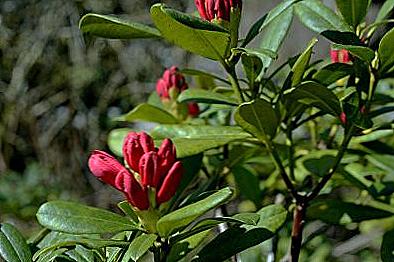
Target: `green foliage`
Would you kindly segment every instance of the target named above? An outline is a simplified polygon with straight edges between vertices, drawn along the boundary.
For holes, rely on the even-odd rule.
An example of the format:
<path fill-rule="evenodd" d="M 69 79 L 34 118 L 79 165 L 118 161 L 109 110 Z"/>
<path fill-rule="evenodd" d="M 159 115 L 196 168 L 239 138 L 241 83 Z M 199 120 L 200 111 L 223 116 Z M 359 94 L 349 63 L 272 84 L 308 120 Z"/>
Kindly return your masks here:
<path fill-rule="evenodd" d="M 149 9 L 155 27 L 149 27 L 141 23 L 105 15 L 88 14 L 81 19 L 80 26 L 83 32 L 102 37 L 129 39 L 148 38 L 162 39 L 192 53 L 212 60 L 222 67 L 227 76 L 196 69 L 178 70 L 195 78 L 196 86 L 164 99 L 153 92 L 146 103 L 138 105 L 128 113 L 116 118 L 115 128 L 109 133 L 108 146 L 117 156 L 122 156 L 123 140 L 130 130 L 145 129 L 153 138 L 157 147 L 164 138 L 172 139 L 183 168 L 183 178 L 178 187 L 173 187 L 172 199 L 158 206 L 156 191 L 159 187 L 143 184 L 149 172 L 163 172 L 167 165 L 158 166 L 155 160 L 143 162 L 139 159 L 139 170 L 130 170 L 129 158 L 125 163 L 129 173 L 115 163 L 100 162 L 99 178 L 127 194 L 130 203 L 126 201 L 117 204 L 125 216 L 104 210 L 66 201 L 51 201 L 42 205 L 37 212 L 38 222 L 47 229 L 31 240 L 34 261 L 124 261 L 135 260 L 174 261 L 224 261 L 239 255 L 252 258 L 271 256 L 276 260 L 282 259 L 290 248 L 291 261 L 310 261 L 337 260 L 339 246 L 375 231 L 373 238 L 382 238 L 381 259 L 388 262 L 392 257 L 392 234 L 394 179 L 393 157 L 394 153 L 393 126 L 391 118 L 393 110 L 393 28 L 382 36 L 374 35 L 377 25 L 364 22 L 371 1 L 336 1 L 340 16 L 319 0 L 282 1 L 248 28 L 245 39 L 240 38 L 238 24 L 244 14 L 232 7 L 229 22 L 218 17 L 209 22 L 159 3 Z M 282 59 L 280 48 L 291 27 L 294 15 L 307 27 L 333 43 L 332 57 L 335 63 L 314 60 L 313 52 L 317 41 L 314 37 L 305 49 L 292 58 Z M 32 256 L 24 238 L 7 224 L 3 224 L 1 234 L 0 254 L 7 259 L 21 259 L 21 255 Z M 133 187 L 141 186 L 149 199 L 150 207 L 139 211 L 128 194 L 136 192 Z M 369 244 L 344 253 L 375 258 L 377 251 Z M 180 76 L 164 76 L 166 84 L 192 86 L 194 82 Z M 175 162 L 173 157 L 158 152 L 161 161 Z M 133 145 L 131 155 L 140 159 L 138 145 Z M 261 34 L 259 49 L 249 46 Z M 388 16 L 388 11 L 379 11 L 377 22 Z M 273 67 L 273 60 L 278 58 L 285 61 L 282 65 Z M 245 75 L 241 75 L 237 67 L 241 62 Z M 197 111 L 188 115 L 188 106 Z M 391 10 L 391 0 L 384 6 Z M 372 41 L 381 42 L 377 48 Z M 133 175 L 136 181 L 126 179 Z M 148 126 L 139 122 L 152 122 Z M 156 149 L 148 152 L 154 156 Z"/>
<path fill-rule="evenodd" d="M 145 25 L 125 20 L 121 18 L 115 16 L 105 15 L 91 14 L 87 14 L 81 18 L 79 26 L 81 30 L 85 33 L 91 34 L 96 36 L 108 38 L 124 39 L 145 38 L 157 38 L 161 36 L 158 30 Z"/>
<path fill-rule="evenodd" d="M 37 218 L 40 224 L 45 227 L 56 231 L 74 234 L 89 234 L 110 233 L 114 233 L 131 230 L 138 230 L 140 229 L 135 223 L 128 219 L 120 216 L 114 213 L 96 208 L 90 207 L 76 203 L 60 201 L 51 201 L 41 206 L 37 213 Z"/>
<path fill-rule="evenodd" d="M 13 226 L 9 224 L 0 224 L 0 256 L 7 261 L 24 262 L 28 262 L 32 261 L 32 257 L 31 252 L 24 238 L 18 230 Z"/>

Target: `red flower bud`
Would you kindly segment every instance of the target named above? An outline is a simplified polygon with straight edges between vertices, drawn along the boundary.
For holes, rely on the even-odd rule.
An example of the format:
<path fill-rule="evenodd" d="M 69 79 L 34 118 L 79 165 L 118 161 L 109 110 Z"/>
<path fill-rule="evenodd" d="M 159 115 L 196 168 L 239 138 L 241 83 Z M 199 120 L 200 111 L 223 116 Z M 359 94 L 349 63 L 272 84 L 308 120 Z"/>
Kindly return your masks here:
<path fill-rule="evenodd" d="M 195 4 L 198 10 L 201 17 L 202 18 L 206 20 L 211 21 L 215 19 L 221 19 L 226 21 L 230 21 L 230 16 L 231 8 L 237 8 L 241 9 L 242 7 L 242 0 L 195 0 Z"/>
<path fill-rule="evenodd" d="M 156 201 L 159 206 L 162 203 L 166 202 L 172 198 L 176 192 L 177 189 L 181 181 L 182 176 L 183 172 L 183 168 L 181 162 L 177 161 L 171 168 L 168 173 L 165 177 L 162 184 L 161 185 L 159 190 L 156 195 Z"/>
<path fill-rule="evenodd" d="M 165 99 L 170 99 L 170 89 L 175 88 L 176 88 L 178 92 L 182 92 L 188 88 L 188 86 L 183 75 L 182 74 L 178 72 L 178 68 L 174 66 L 165 71 L 162 78 L 158 80 L 157 84 L 156 85 L 156 90 L 160 98 Z"/>
<path fill-rule="evenodd" d="M 347 124 L 347 117 L 345 113 L 346 112 L 341 112 L 340 117 L 339 117 L 342 124 L 345 125 Z"/>
<path fill-rule="evenodd" d="M 129 202 L 140 210 L 144 210 L 149 209 L 150 203 L 149 205 L 149 200 L 147 191 L 143 188 L 135 178 L 134 176 L 127 172 L 120 172 L 116 179 L 116 184 L 120 191 L 122 191 L 125 195 L 128 201 Z"/>
<path fill-rule="evenodd" d="M 153 181 L 158 179 L 153 179 L 158 176 L 158 157 L 156 152 L 152 151 L 151 152 L 145 153 L 141 158 L 139 164 L 139 173 L 141 177 L 141 182 L 144 187 L 149 186 L 156 187 L 158 183 L 153 183 L 155 182 Z"/>
<path fill-rule="evenodd" d="M 157 186 L 161 183 L 162 179 L 167 173 L 173 165 L 175 163 L 176 157 L 176 151 L 175 147 L 170 139 L 165 139 L 162 143 L 158 151 L 158 155 L 160 159 L 160 163 L 158 175 L 154 178 L 154 184 Z"/>
<path fill-rule="evenodd" d="M 197 103 L 191 102 L 192 103 L 188 103 L 188 111 L 189 115 L 193 117 L 197 117 L 198 116 L 200 112 L 199 107 Z"/>
<path fill-rule="evenodd" d="M 347 63 L 351 62 L 350 56 L 348 51 L 344 49 L 331 49 L 330 52 L 331 61 L 334 63 Z"/>
<path fill-rule="evenodd" d="M 138 172 L 139 168 L 139 162 L 143 154 L 155 150 L 153 139 L 149 135 L 144 132 L 138 133 L 134 132 L 130 132 L 126 137 L 123 144 L 123 155 L 129 167 L 134 171 Z"/>
<path fill-rule="evenodd" d="M 114 157 L 110 155 L 105 152 L 97 150 L 94 150 L 91 155 L 88 161 L 88 165 L 93 175 L 100 179 L 100 180 L 117 188 L 115 184 L 115 180 L 118 173 L 123 172 L 128 172 L 123 165 L 120 164 Z"/>

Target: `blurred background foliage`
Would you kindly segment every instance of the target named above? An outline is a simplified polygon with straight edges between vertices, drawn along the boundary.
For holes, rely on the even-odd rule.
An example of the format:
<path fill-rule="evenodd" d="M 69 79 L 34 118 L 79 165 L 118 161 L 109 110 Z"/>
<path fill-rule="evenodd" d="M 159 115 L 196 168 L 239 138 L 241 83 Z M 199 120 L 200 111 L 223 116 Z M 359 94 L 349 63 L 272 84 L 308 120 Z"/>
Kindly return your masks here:
<path fill-rule="evenodd" d="M 86 163 L 90 151 L 97 148 L 109 151 L 106 144 L 108 132 L 116 125 L 109 118 L 131 110 L 133 106 L 146 99 L 165 68 L 174 65 L 193 68 L 196 64 L 201 69 L 217 71 L 216 64 L 204 59 L 195 57 L 160 40 L 125 41 L 100 39 L 82 35 L 78 27 L 79 17 L 90 12 L 105 14 L 125 14 L 136 20 L 149 23 L 149 7 L 159 1 L 145 0 L 0 0 L 0 221 L 12 223 L 29 235 L 36 225 L 35 214 L 39 205 L 52 199 L 72 199 L 107 208 L 121 198 L 110 188 L 103 185 L 89 174 Z M 278 60 L 294 55 L 304 46 L 314 34 L 295 22 Z M 311 251 L 317 248 L 325 257 L 334 246 L 341 247 L 338 243 L 354 235 L 343 229 L 332 227 L 332 236 L 320 236 L 308 245 Z M 243 32 L 256 19 L 280 1 L 246 0 L 245 10 L 248 14 L 243 21 Z M 191 12 L 195 11 L 192 0 L 162 1 L 180 10 Z M 329 47 L 326 41 L 320 41 L 315 58 L 328 58 Z M 327 0 L 326 5 L 334 6 L 335 1 Z M 374 249 L 377 243 L 368 243 Z M 337 249 L 339 257 L 344 253 Z"/>

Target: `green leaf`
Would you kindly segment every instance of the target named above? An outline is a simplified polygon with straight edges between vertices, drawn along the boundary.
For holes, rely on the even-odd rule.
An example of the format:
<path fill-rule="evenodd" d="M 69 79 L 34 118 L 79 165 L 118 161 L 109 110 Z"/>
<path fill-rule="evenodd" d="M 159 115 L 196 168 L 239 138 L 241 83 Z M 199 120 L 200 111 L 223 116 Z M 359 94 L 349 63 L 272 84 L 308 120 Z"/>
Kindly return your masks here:
<path fill-rule="evenodd" d="M 179 95 L 178 100 L 179 103 L 193 101 L 198 103 L 217 104 L 237 105 L 237 100 L 234 98 L 230 97 L 211 91 L 200 89 L 189 89 L 184 91 Z"/>
<path fill-rule="evenodd" d="M 278 126 L 279 125 L 279 121 L 275 111 L 272 107 L 271 104 L 262 99 L 258 99 L 251 102 L 244 103 L 237 108 L 234 118 L 238 125 L 239 125 L 246 131 L 250 133 L 260 140 L 265 141 L 266 139 L 270 139 L 274 137 Z"/>
<path fill-rule="evenodd" d="M 318 201 L 312 202 L 307 211 L 307 215 L 309 219 L 318 219 L 330 224 L 345 224 L 364 221 L 367 220 L 384 218 L 389 217 L 394 215 L 393 213 L 380 209 L 375 208 L 370 206 L 358 205 L 353 203 L 343 202 L 339 200 L 320 200 Z"/>
<path fill-rule="evenodd" d="M 204 71 L 193 69 L 187 69 L 189 68 L 180 70 L 180 72 L 187 75 L 198 76 L 203 76 L 213 78 L 229 85 L 231 85 L 231 83 L 225 79 L 222 78 L 218 76 Z"/>
<path fill-rule="evenodd" d="M 39 257 L 40 258 L 36 261 L 39 262 L 51 262 L 55 260 L 56 258 L 60 256 L 68 250 L 67 248 L 59 248 L 61 249 L 52 250 L 44 255 Z"/>
<path fill-rule="evenodd" d="M 241 58 L 244 71 L 249 81 L 249 86 L 254 86 L 255 81 L 261 72 L 263 68 L 263 64 L 260 58 L 257 56 L 249 54 L 242 54 Z"/>
<path fill-rule="evenodd" d="M 379 22 L 382 21 L 387 18 L 387 17 L 394 8 L 394 0 L 386 0 L 383 5 L 380 9 L 376 18 L 375 22 Z"/>
<path fill-rule="evenodd" d="M 37 216 L 38 222 L 43 226 L 55 231 L 57 231 L 74 234 L 88 234 L 111 233 L 115 233 L 125 231 L 140 230 L 137 224 L 126 218 L 108 211 L 71 202 L 59 201 L 52 201 L 44 204 L 38 209 Z"/>
<path fill-rule="evenodd" d="M 156 26 L 160 31 L 166 40 L 186 50 L 211 59 L 214 60 L 222 60 L 226 55 L 230 40 L 229 33 L 223 28 L 212 23 L 207 22 L 195 17 L 177 11 L 169 8 L 162 4 L 156 4 L 151 7 L 151 16 Z"/>
<path fill-rule="evenodd" d="M 306 49 L 298 58 L 292 68 L 293 75 L 292 78 L 292 86 L 296 86 L 301 83 L 304 74 L 309 64 L 310 59 L 312 54 L 313 48 L 317 42 L 318 40 L 315 38 L 311 40 Z"/>
<path fill-rule="evenodd" d="M 390 262 L 394 261 L 394 230 L 393 230 L 386 232 L 383 236 L 383 238 L 381 246 L 381 256 L 382 262 Z"/>
<path fill-rule="evenodd" d="M 157 38 L 161 37 L 160 32 L 155 28 L 142 24 L 134 22 L 112 15 L 87 14 L 81 18 L 79 25 L 80 28 L 84 33 L 88 33 L 97 36 L 106 38 L 119 39 L 148 38 Z"/>
<path fill-rule="evenodd" d="M 175 145 L 177 150 L 177 156 L 181 158 L 198 154 L 210 149 L 222 146 L 236 141 L 240 141 L 251 138 L 251 136 L 238 127 L 230 126 L 203 126 L 181 125 L 160 125 L 153 129 L 150 134 L 156 139 L 171 138 Z"/>
<path fill-rule="evenodd" d="M 197 202 L 181 208 L 162 217 L 161 217 L 157 223 L 157 228 L 159 235 L 163 237 L 167 237 L 173 232 L 178 229 L 182 228 L 188 225 L 196 219 L 212 209 L 227 202 L 231 198 L 232 194 L 232 190 L 229 188 L 224 188 L 213 194 Z"/>
<path fill-rule="evenodd" d="M 379 45 L 378 53 L 379 55 L 380 63 L 379 72 L 382 74 L 392 71 L 392 70 L 394 66 L 394 44 L 393 46 L 394 40 L 394 28 L 391 29 L 391 30 L 384 35 Z"/>
<path fill-rule="evenodd" d="M 365 17 L 367 13 L 370 2 L 370 0 L 336 0 L 336 2 L 337 6 L 343 17 L 349 25 L 351 25 L 355 28 L 362 22 Z"/>
<path fill-rule="evenodd" d="M 340 63 L 333 63 L 335 64 L 330 64 L 317 71 L 313 76 L 313 80 L 325 86 L 328 86 L 345 77 L 351 75 L 354 71 L 353 66 L 348 64 Z"/>
<path fill-rule="evenodd" d="M 153 234 L 144 234 L 140 236 L 139 236 L 133 240 L 131 244 L 129 246 L 122 260 L 122 262 L 129 262 L 131 258 L 134 261 L 136 261 L 142 257 L 153 245 L 157 238 L 157 235 Z"/>
<path fill-rule="evenodd" d="M 361 46 L 366 46 L 354 32 L 344 32 L 332 30 L 327 30 L 320 33 L 326 38 L 334 43 L 342 45 Z"/>
<path fill-rule="evenodd" d="M 90 262 L 95 261 L 93 251 L 85 248 L 83 246 L 77 245 L 76 248 L 65 253 L 69 256 L 69 257 L 75 261 L 82 262 Z"/>
<path fill-rule="evenodd" d="M 232 167 L 232 172 L 234 176 L 236 184 L 240 191 L 241 195 L 245 196 L 248 199 L 252 201 L 258 206 L 260 205 L 260 202 L 262 198 L 260 189 L 259 184 L 260 183 L 258 177 L 252 172 L 255 170 L 250 170 L 250 169 L 240 165 L 239 165 Z"/>
<path fill-rule="evenodd" d="M 122 150 L 124 139 L 127 135 L 128 133 L 132 131 L 132 129 L 128 128 L 122 128 L 118 129 L 115 129 L 113 130 L 109 133 L 107 143 L 111 151 L 116 155 L 122 157 L 123 155 Z"/>
<path fill-rule="evenodd" d="M 212 261 L 224 261 L 234 255 L 246 249 L 254 246 L 264 241 L 273 237 L 274 233 L 264 228 L 255 227 L 251 229 L 247 229 L 243 227 L 232 227 L 218 235 L 211 241 L 201 249 L 201 250 L 193 261 L 199 262 Z"/>
<path fill-rule="evenodd" d="M 371 49 L 367 47 L 361 46 L 350 45 L 346 45 L 334 44 L 333 47 L 339 49 L 344 49 L 348 51 L 354 56 L 355 56 L 368 63 L 371 63 L 372 61 L 375 57 L 375 52 Z"/>
<path fill-rule="evenodd" d="M 260 209 L 257 213 L 260 217 L 257 227 L 259 227 L 267 229 L 272 232 L 275 232 L 282 227 L 286 220 L 288 212 L 286 210 L 283 206 L 276 204 L 272 204 L 274 205 L 269 205 L 264 207 Z"/>
<path fill-rule="evenodd" d="M 128 121 L 126 122 L 140 121 L 153 122 L 163 124 L 174 124 L 179 122 L 174 116 L 165 110 L 150 104 L 143 103 L 136 106 L 133 110 L 126 114 L 122 116 L 116 118 L 115 120 L 120 121 Z"/>
<path fill-rule="evenodd" d="M 265 14 L 254 23 L 248 32 L 241 46 L 242 47 L 246 47 L 261 31 L 261 29 L 268 15 L 269 14 Z"/>
<path fill-rule="evenodd" d="M 339 116 L 342 110 L 341 109 L 339 100 L 333 92 L 324 86 L 320 84 L 315 82 L 310 81 L 302 84 L 295 88 L 291 89 L 287 92 L 285 92 L 285 98 L 289 103 L 298 102 L 304 104 L 313 106 L 318 108 L 324 112 L 328 113 L 334 116 Z"/>
<path fill-rule="evenodd" d="M 279 12 L 272 12 L 276 9 L 274 9 L 270 12 L 269 19 L 268 18 L 263 26 L 264 29 L 263 38 L 260 44 L 260 48 L 263 50 L 270 50 L 277 54 L 285 38 L 288 34 L 292 22 L 293 16 L 293 8 L 292 1 L 287 1 L 283 3 L 283 8 L 276 10 Z M 264 74 L 266 70 L 271 64 L 273 60 L 270 56 L 265 56 L 262 60 L 263 65 L 263 69 L 261 73 L 258 78 L 260 80 L 262 79 Z"/>
<path fill-rule="evenodd" d="M 0 258 L 3 258 L 7 262 L 32 262 L 32 255 L 26 241 L 19 231 L 13 226 L 9 224 L 0 224 Z"/>
<path fill-rule="evenodd" d="M 313 151 L 302 157 L 298 160 L 302 164 L 305 169 L 311 173 L 320 177 L 321 177 L 327 174 L 333 166 L 335 162 L 335 155 L 330 153 L 328 153 L 324 150 L 322 151 Z"/>
<path fill-rule="evenodd" d="M 329 30 L 339 31 L 343 32 L 352 31 L 352 28 L 340 17 L 336 14 L 329 8 L 323 4 L 320 0 L 306 0 L 298 2 L 295 6 L 295 12 L 299 19 L 305 26 L 318 33 Z"/>
<path fill-rule="evenodd" d="M 130 203 L 126 200 L 123 201 L 118 203 L 117 205 L 122 212 L 129 217 L 135 222 L 138 222 L 138 217 L 132 208 Z"/>
<path fill-rule="evenodd" d="M 274 236 L 274 233 L 286 222 L 287 212 L 281 205 L 272 205 L 263 208 L 258 212 L 260 219 L 257 226 L 251 226 L 231 227 L 217 236 L 205 246 L 202 249 L 198 254 L 198 258 L 192 261 L 223 261 L 232 256 L 246 249 L 254 246 Z"/>

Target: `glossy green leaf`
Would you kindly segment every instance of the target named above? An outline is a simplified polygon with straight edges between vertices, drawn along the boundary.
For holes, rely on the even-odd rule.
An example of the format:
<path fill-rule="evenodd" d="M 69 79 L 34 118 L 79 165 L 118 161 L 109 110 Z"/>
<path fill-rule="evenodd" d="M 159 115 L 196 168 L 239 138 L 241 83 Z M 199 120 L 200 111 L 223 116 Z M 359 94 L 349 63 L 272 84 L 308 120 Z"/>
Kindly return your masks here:
<path fill-rule="evenodd" d="M 161 37 L 160 32 L 155 28 L 142 24 L 130 21 L 123 18 L 112 15 L 87 14 L 81 18 L 79 25 L 80 29 L 85 33 L 88 33 L 97 36 L 106 38 L 119 39 L 148 38 L 157 38 Z"/>
<path fill-rule="evenodd" d="M 343 17 L 348 24 L 353 26 L 355 28 L 362 22 L 365 17 L 367 13 L 370 2 L 370 0 L 336 0 L 336 2 L 337 6 Z"/>
<path fill-rule="evenodd" d="M 94 261 L 94 255 L 93 251 L 85 248 L 83 246 L 77 245 L 76 248 L 65 253 L 69 256 L 69 257 L 75 261 L 82 262 L 90 262 Z"/>
<path fill-rule="evenodd" d="M 255 22 L 249 30 L 241 46 L 244 47 L 245 47 L 261 32 L 262 26 L 263 26 L 268 15 L 269 14 L 265 14 Z"/>
<path fill-rule="evenodd" d="M 151 7 L 151 16 L 156 26 L 160 31 L 163 37 L 168 41 L 190 52 L 215 60 L 219 60 L 225 57 L 228 50 L 230 39 L 229 33 L 224 28 L 189 15 L 169 8 L 162 4 L 156 4 Z"/>
<path fill-rule="evenodd" d="M 126 200 L 123 201 L 118 203 L 117 205 L 122 212 L 129 217 L 135 222 L 138 223 L 138 217 L 132 208 L 130 203 Z"/>
<path fill-rule="evenodd" d="M 341 109 L 339 100 L 333 92 L 324 86 L 318 83 L 309 81 L 302 84 L 286 93 L 285 98 L 289 103 L 296 102 L 316 107 L 325 112 L 330 114 L 334 116 L 339 116 L 342 110 Z"/>
<path fill-rule="evenodd" d="M 193 101 L 198 103 L 217 104 L 237 105 L 237 100 L 234 98 L 230 97 L 211 91 L 200 89 L 188 89 L 181 93 L 178 98 L 178 102 L 188 102 Z"/>
<path fill-rule="evenodd" d="M 240 194 L 244 196 L 246 198 L 252 201 L 257 205 L 259 205 L 262 197 L 261 195 L 261 191 L 259 185 L 259 180 L 257 176 L 253 173 L 253 170 L 251 170 L 243 166 L 239 165 L 232 167 L 232 172 L 234 176 L 235 180 L 237 186 L 240 191 Z"/>
<path fill-rule="evenodd" d="M 236 122 L 240 126 L 246 131 L 250 133 L 262 141 L 273 138 L 275 135 L 279 122 L 278 118 L 275 111 L 270 104 L 264 100 L 258 99 L 251 102 L 247 102 L 239 106 L 236 111 L 234 117 Z"/>
<path fill-rule="evenodd" d="M 341 63 L 333 63 L 335 64 L 330 64 L 317 71 L 313 76 L 313 80 L 325 86 L 328 86 L 345 77 L 351 75 L 354 71 L 354 69 L 352 65 Z"/>
<path fill-rule="evenodd" d="M 394 261 L 394 230 L 393 230 L 386 232 L 383 236 L 383 238 L 381 246 L 381 256 L 382 262 L 390 262 Z"/>
<path fill-rule="evenodd" d="M 116 118 L 115 120 L 120 121 L 128 121 L 126 122 L 140 121 L 153 122 L 163 124 L 174 124 L 179 122 L 174 116 L 165 110 L 150 104 L 143 103 L 136 106 L 133 110 L 126 114 L 122 116 Z"/>
<path fill-rule="evenodd" d="M 131 258 L 134 261 L 136 261 L 142 257 L 153 245 L 157 238 L 157 235 L 153 234 L 144 234 L 140 236 L 139 236 L 133 240 L 131 244 L 129 246 L 122 260 L 122 262 L 129 262 Z"/>
<path fill-rule="evenodd" d="M 383 5 L 380 9 L 377 16 L 375 21 L 378 22 L 382 21 L 388 17 L 388 16 L 394 8 L 394 0 L 386 0 Z"/>
<path fill-rule="evenodd" d="M 394 40 L 394 28 L 391 29 L 391 30 L 384 35 L 379 45 L 378 53 L 379 55 L 380 63 L 379 72 L 383 74 L 393 70 L 394 66 L 394 44 L 393 46 Z"/>
<path fill-rule="evenodd" d="M 151 135 L 156 139 L 171 138 L 175 145 L 177 150 L 177 156 L 181 158 L 198 154 L 210 149 L 222 146 L 236 141 L 240 141 L 251 138 L 251 136 L 238 127 L 230 126 L 209 126 L 175 125 L 159 125 L 151 131 Z"/>
<path fill-rule="evenodd" d="M 281 228 L 286 221 L 288 213 L 286 209 L 282 206 L 277 204 L 272 204 L 274 205 L 269 205 L 264 207 L 260 209 L 257 213 L 260 217 L 257 227 L 261 227 L 267 229 L 272 232 L 276 232 L 277 230 Z"/>
<path fill-rule="evenodd" d="M 227 202 L 231 198 L 232 194 L 232 190 L 228 188 L 224 188 L 201 200 L 197 202 L 181 208 L 162 217 L 161 217 L 157 223 L 157 229 L 161 237 L 167 237 L 173 232 L 178 229 L 182 228 L 188 225 L 196 219 L 212 209 Z"/>
<path fill-rule="evenodd" d="M 315 38 L 310 41 L 310 42 L 308 46 L 305 50 L 298 58 L 292 68 L 293 75 L 292 78 L 292 86 L 296 86 L 301 83 L 304 74 L 309 64 L 311 57 L 313 49 L 318 40 Z"/>
<path fill-rule="evenodd" d="M 202 249 L 198 254 L 198 257 L 194 261 L 223 261 L 240 252 L 246 249 L 254 246 L 274 236 L 275 232 L 286 222 L 287 212 L 281 205 L 272 205 L 264 208 L 257 212 L 260 214 L 260 219 L 257 226 L 251 226 L 231 227 L 217 236 L 205 246 Z"/>
<path fill-rule="evenodd" d="M 320 0 L 305 0 L 301 1 L 294 5 L 296 14 L 300 20 L 305 26 L 318 33 L 329 30 L 341 31 L 342 32 L 352 31 L 352 28 L 340 17 L 333 11 L 322 3 Z"/>
<path fill-rule="evenodd" d="M 302 163 L 303 167 L 309 172 L 313 174 L 321 177 L 329 173 L 330 170 L 333 166 L 335 162 L 335 154 L 327 153 L 325 149 L 321 151 L 314 151 L 310 152 L 306 155 L 297 160 L 299 161 L 298 162 Z"/>
<path fill-rule="evenodd" d="M 118 129 L 112 129 L 108 136 L 107 143 L 111 151 L 116 155 L 122 157 L 123 155 L 122 150 L 124 139 L 127 135 L 128 133 L 132 131 L 132 129 L 128 128 L 122 128 Z"/>
<path fill-rule="evenodd" d="M 367 47 L 361 46 L 347 45 L 343 45 L 335 44 L 334 47 L 338 49 L 343 49 L 347 50 L 354 56 L 359 58 L 364 61 L 370 64 L 375 57 L 375 52 L 371 49 Z"/>
<path fill-rule="evenodd" d="M 255 81 L 261 72 L 263 68 L 263 64 L 260 58 L 257 56 L 249 54 L 242 54 L 241 58 L 244 71 L 249 81 L 249 86 L 254 86 Z"/>
<path fill-rule="evenodd" d="M 201 249 L 201 250 L 193 261 L 199 262 L 212 261 L 224 261 L 234 255 L 244 250 L 254 246 L 264 241 L 273 237 L 274 233 L 264 228 L 256 227 L 249 229 L 242 227 L 232 227 L 218 235 L 211 241 Z"/>
<path fill-rule="evenodd" d="M 307 215 L 309 219 L 318 219 L 330 224 L 345 224 L 364 221 L 367 220 L 384 218 L 389 217 L 394 215 L 394 214 L 388 211 L 380 209 L 375 208 L 370 206 L 358 205 L 353 203 L 343 202 L 339 200 L 322 200 L 311 203 L 311 204 L 308 208 Z"/>
<path fill-rule="evenodd" d="M 321 36 L 322 35 L 329 40 L 336 44 L 344 45 L 357 46 L 366 46 L 354 32 L 347 32 L 349 31 L 344 32 L 332 30 L 328 30 L 321 32 Z"/>
<path fill-rule="evenodd" d="M 7 262 L 32 262 L 32 255 L 26 241 L 19 231 L 13 226 L 9 224 L 0 224 L 0 259 L 3 258 Z"/>
<path fill-rule="evenodd" d="M 370 154 L 366 156 L 366 159 L 375 166 L 380 168 L 381 169 L 386 171 L 388 176 L 389 175 L 390 175 L 394 177 L 394 156 L 386 154 L 387 155 L 379 154 Z"/>
<path fill-rule="evenodd" d="M 82 234 L 115 233 L 125 231 L 139 230 L 140 229 L 137 224 L 126 218 L 111 212 L 97 208 L 91 207 L 76 203 L 63 201 L 52 201 L 44 204 L 38 209 L 37 216 L 38 222 L 43 226 L 52 230 L 74 234 Z"/>
<path fill-rule="evenodd" d="M 276 13 L 272 10 L 264 25 L 263 38 L 260 44 L 260 48 L 264 50 L 270 50 L 275 53 L 279 53 L 278 52 L 287 35 L 291 25 L 293 18 L 293 8 L 292 1 L 287 1 L 283 3 L 283 9 L 278 9 Z M 264 74 L 266 70 L 271 64 L 273 60 L 270 56 L 265 56 L 262 60 L 263 65 L 263 69 L 261 73 L 258 78 L 260 80 L 262 79 Z"/>
<path fill-rule="evenodd" d="M 44 255 L 39 257 L 40 258 L 37 260 L 35 261 L 40 262 L 50 262 L 55 261 L 56 258 L 60 256 L 68 250 L 67 248 L 58 248 L 60 249 L 52 250 Z"/>

